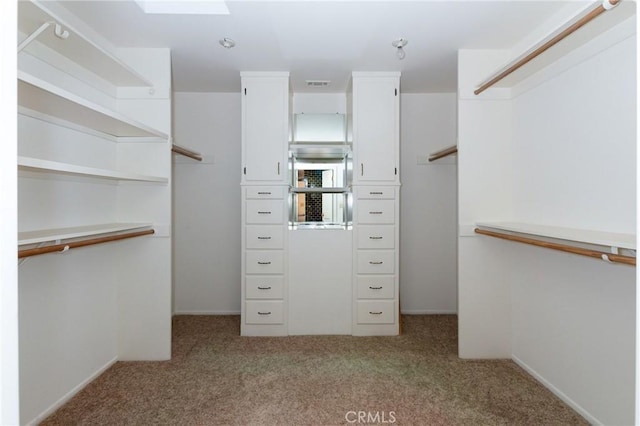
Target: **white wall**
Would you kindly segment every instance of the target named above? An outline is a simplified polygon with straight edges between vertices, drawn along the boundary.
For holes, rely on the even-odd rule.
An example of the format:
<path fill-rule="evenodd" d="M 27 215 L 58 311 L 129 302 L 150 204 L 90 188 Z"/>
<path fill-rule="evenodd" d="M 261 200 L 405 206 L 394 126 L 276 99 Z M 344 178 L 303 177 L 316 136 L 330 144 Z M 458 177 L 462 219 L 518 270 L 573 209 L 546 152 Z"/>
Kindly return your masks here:
<path fill-rule="evenodd" d="M 503 273 L 496 273 L 502 269 L 501 257 L 505 246 L 474 237 L 473 229 L 476 221 L 487 220 L 505 220 L 511 217 L 512 176 L 511 161 L 511 109 L 509 100 L 495 99 L 488 100 L 483 96 L 474 96 L 472 91 L 478 79 L 490 73 L 495 66 L 502 63 L 509 54 L 504 51 L 468 50 L 459 52 L 458 61 L 458 123 L 458 215 L 459 219 L 458 264 L 459 355 L 464 358 L 508 358 L 511 353 L 510 343 L 511 315 L 509 282 Z"/>
<path fill-rule="evenodd" d="M 635 342 L 635 271 L 633 267 L 622 265 L 610 265 L 594 259 L 532 247 L 507 243 L 510 249 L 504 259 L 517 266 L 517 272 L 512 270 L 512 348 L 514 360 L 557 393 L 593 424 L 621 425 L 634 424 Z"/>
<path fill-rule="evenodd" d="M 174 155 L 174 312 L 184 314 L 219 314 L 240 313 L 240 193 L 239 189 L 240 167 L 240 95 L 233 93 L 175 93 L 174 100 L 175 142 L 189 147 L 204 154 L 206 165 Z M 401 116 L 401 177 L 403 181 L 401 215 L 401 302 L 408 313 L 448 313 L 456 311 L 455 227 L 455 159 L 446 159 L 437 164 L 417 165 L 417 155 L 425 155 L 444 146 L 455 144 L 455 94 L 402 95 Z M 294 94 L 294 111 L 317 112 L 344 112 L 345 96 L 341 94 Z"/>
<path fill-rule="evenodd" d="M 611 47 L 540 86 L 514 99 L 514 170 L 518 189 L 515 193 L 516 217 L 521 221 L 634 234 L 636 226 L 636 75 L 636 37 L 631 37 Z M 530 248 L 517 247 L 508 259 L 519 268 L 513 283 L 513 356 L 521 363 L 546 380 L 587 414 L 589 420 L 610 424 L 632 424 L 634 420 L 635 272 L 632 267 L 616 265 Z"/>
<path fill-rule="evenodd" d="M 457 164 L 456 157 L 448 157 L 431 163 L 421 164 L 429 154 L 448 146 L 456 144 L 456 109 L 457 101 L 455 93 L 437 94 L 401 94 L 400 174 L 401 185 L 400 230 L 400 290 L 401 312 L 411 314 L 455 313 L 457 309 L 457 259 L 456 246 Z"/>
<path fill-rule="evenodd" d="M 115 284 L 115 252 L 105 244 L 67 252 L 63 255 L 51 254 L 29 258 L 20 268 L 20 286 L 19 290 L 20 308 L 20 387 L 21 417 L 25 423 L 37 418 L 97 374 L 117 359 L 117 288 Z"/>
<path fill-rule="evenodd" d="M 635 37 L 630 37 L 535 89 L 514 98 L 514 158 L 516 174 L 515 213 L 522 221 L 627 233 L 635 232 L 635 174 L 636 100 Z"/>
<path fill-rule="evenodd" d="M 174 141 L 203 154 L 206 160 L 201 163 L 174 154 L 174 312 L 180 314 L 240 314 L 240 208 L 241 98 L 239 93 L 174 93 Z"/>

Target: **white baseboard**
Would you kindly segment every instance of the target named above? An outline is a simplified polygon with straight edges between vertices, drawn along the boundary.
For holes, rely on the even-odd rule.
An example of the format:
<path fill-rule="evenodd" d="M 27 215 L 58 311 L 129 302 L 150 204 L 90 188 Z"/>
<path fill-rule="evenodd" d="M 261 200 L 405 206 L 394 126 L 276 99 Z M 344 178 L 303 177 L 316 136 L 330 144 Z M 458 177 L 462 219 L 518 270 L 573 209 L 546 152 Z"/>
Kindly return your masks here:
<path fill-rule="evenodd" d="M 581 406 L 560 390 L 529 366 L 517 357 L 512 355 L 513 361 L 527 372 L 559 398 L 582 416 L 592 425 L 603 425 L 603 423 L 593 416 Z"/>
<path fill-rule="evenodd" d="M 458 313 L 454 310 L 402 310 L 401 313 L 403 315 L 454 315 Z"/>
<path fill-rule="evenodd" d="M 96 371 L 86 379 L 76 386 L 61 398 L 40 414 L 30 421 L 25 424 L 27 425 L 37 425 L 67 402 L 81 390 L 91 382 L 94 380 L 109 368 L 118 360 L 116 356 Z"/>
<path fill-rule="evenodd" d="M 242 313 L 239 311 L 175 311 L 172 316 L 181 315 L 234 315 L 239 315 Z"/>

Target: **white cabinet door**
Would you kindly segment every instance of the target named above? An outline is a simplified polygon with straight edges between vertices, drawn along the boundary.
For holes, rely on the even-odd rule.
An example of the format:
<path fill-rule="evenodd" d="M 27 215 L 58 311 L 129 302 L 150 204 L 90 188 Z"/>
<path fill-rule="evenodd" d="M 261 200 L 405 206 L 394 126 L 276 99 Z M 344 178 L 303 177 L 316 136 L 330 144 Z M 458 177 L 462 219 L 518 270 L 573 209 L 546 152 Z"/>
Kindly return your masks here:
<path fill-rule="evenodd" d="M 274 76 L 254 77 L 242 77 L 243 135 L 243 175 L 245 181 L 285 181 L 287 173 L 286 157 L 288 138 L 288 77 L 279 74 Z"/>
<path fill-rule="evenodd" d="M 398 171 L 399 115 L 399 77 L 358 77 L 354 76 L 353 83 L 354 150 L 357 162 L 354 179 L 358 181 L 396 182 Z"/>

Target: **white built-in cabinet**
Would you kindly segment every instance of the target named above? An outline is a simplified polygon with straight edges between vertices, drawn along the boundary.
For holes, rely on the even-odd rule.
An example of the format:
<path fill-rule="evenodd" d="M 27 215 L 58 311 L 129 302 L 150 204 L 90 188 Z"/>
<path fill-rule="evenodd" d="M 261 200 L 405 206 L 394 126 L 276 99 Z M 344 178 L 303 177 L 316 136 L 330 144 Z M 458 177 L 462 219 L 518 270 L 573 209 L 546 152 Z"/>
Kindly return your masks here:
<path fill-rule="evenodd" d="M 289 134 L 289 90 L 288 73 L 263 73 L 243 72 L 242 77 L 242 121 L 243 125 L 242 142 L 243 181 L 259 183 L 264 182 L 276 182 L 285 183 L 287 178 L 287 146 Z"/>
<path fill-rule="evenodd" d="M 115 54 L 116 48 L 102 46 L 99 38 L 78 21 L 55 2 L 19 1 L 18 38 L 21 43 L 18 55 L 18 251 L 51 246 L 71 246 L 80 241 L 117 237 L 131 232 L 145 236 L 25 257 L 19 261 L 19 314 L 21 423 L 36 423 L 116 360 L 165 360 L 171 357 L 171 151 L 170 54 L 168 49 L 127 49 Z M 45 376 L 57 377 L 55 381 L 42 381 Z"/>
<path fill-rule="evenodd" d="M 241 335 L 287 335 L 287 265 L 288 257 L 286 232 L 288 220 L 287 150 L 289 126 L 289 82 L 288 73 L 266 73 L 246 72 L 241 74 L 242 92 L 242 173 L 241 188 L 242 192 L 241 269 Z"/>
<path fill-rule="evenodd" d="M 399 143 L 399 115 L 400 73 L 357 72 L 353 74 L 351 99 L 353 120 L 354 184 L 353 228 L 354 232 L 353 277 L 353 319 L 352 334 L 357 335 L 394 335 L 399 333 L 400 327 L 399 294 Z"/>
<path fill-rule="evenodd" d="M 395 184 L 399 182 L 399 98 L 400 92 L 399 83 L 400 73 L 382 73 L 358 72 L 353 74 L 352 87 L 352 101 L 354 168 L 354 184 L 372 184 L 376 183 Z"/>
<path fill-rule="evenodd" d="M 290 197 L 290 173 L 287 161 L 290 117 L 289 112 L 289 85 L 287 73 L 252 73 L 241 73 L 242 85 L 242 280 L 241 335 L 270 335 L 313 334 L 396 335 L 400 330 L 398 260 L 399 216 L 399 73 L 353 73 L 352 89 L 347 94 L 353 139 L 353 222 L 344 230 L 313 230 L 289 229 Z M 332 273 L 314 274 L 315 268 L 327 269 Z"/>

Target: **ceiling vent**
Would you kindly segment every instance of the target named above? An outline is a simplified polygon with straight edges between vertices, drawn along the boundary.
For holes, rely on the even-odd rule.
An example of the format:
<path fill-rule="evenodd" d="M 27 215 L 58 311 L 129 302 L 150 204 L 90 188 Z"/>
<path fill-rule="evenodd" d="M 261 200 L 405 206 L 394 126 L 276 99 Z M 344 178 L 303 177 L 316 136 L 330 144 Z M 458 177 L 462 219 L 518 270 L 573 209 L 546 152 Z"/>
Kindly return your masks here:
<path fill-rule="evenodd" d="M 306 83 L 307 87 L 325 87 L 329 85 L 330 83 L 330 81 L 326 80 L 306 80 Z"/>

